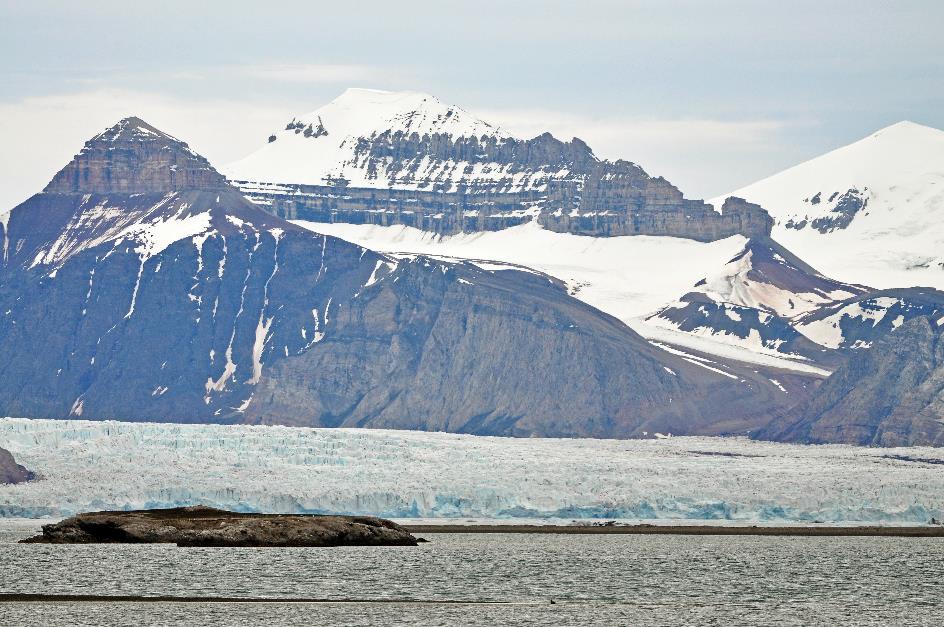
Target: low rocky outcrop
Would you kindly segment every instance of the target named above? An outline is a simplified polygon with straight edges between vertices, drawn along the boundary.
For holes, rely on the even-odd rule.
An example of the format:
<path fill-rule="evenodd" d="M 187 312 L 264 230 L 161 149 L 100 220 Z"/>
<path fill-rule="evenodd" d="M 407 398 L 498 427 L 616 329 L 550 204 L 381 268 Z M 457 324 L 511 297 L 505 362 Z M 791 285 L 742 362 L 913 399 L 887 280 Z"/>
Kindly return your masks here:
<path fill-rule="evenodd" d="M 28 543 L 71 544 L 114 543 L 168 543 L 180 546 L 228 547 L 324 547 L 347 546 L 415 546 L 419 541 L 405 529 L 391 521 L 374 517 L 354 516 L 298 515 L 238 513 L 202 506 L 180 508 L 114 512 L 105 511 L 80 514 L 57 523 L 42 526 L 42 534 L 22 541 Z"/>
<path fill-rule="evenodd" d="M 28 481 L 34 478 L 34 474 L 21 465 L 17 464 L 12 454 L 6 450 L 0 447 L 0 484 L 13 484 Z"/>

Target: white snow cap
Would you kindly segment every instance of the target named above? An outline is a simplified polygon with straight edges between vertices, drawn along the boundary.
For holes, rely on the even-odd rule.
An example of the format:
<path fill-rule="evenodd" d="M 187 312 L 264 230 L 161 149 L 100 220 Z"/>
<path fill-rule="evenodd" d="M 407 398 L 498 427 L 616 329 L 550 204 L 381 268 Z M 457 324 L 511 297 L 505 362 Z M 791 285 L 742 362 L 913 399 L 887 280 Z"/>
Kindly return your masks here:
<path fill-rule="evenodd" d="M 712 200 L 718 208 L 727 196 L 738 196 L 762 205 L 777 219 L 793 217 L 800 211 L 813 217 L 828 213 L 832 205 L 825 201 L 835 192 L 843 193 L 852 188 L 879 191 L 893 191 L 896 186 L 916 175 L 931 172 L 944 177 L 944 131 L 907 121 L 901 121 L 878 131 L 864 138 Z M 818 193 L 822 193 L 822 202 L 812 205 L 802 202 L 813 197 Z"/>
<path fill-rule="evenodd" d="M 477 137 L 484 135 L 507 135 L 503 131 L 456 106 L 447 104 L 429 94 L 412 91 L 388 91 L 359 88 L 349 88 L 328 104 L 298 119 L 305 123 L 317 123 L 319 116 L 330 135 L 370 136 L 364 131 L 383 132 L 387 130 L 414 132 L 419 134 L 446 133 L 454 136 Z M 294 134 L 291 130 L 283 134 Z"/>
<path fill-rule="evenodd" d="M 944 288 L 944 175 L 944 131 L 907 121 L 903 121 L 882 129 L 862 139 L 710 201 L 717 206 L 728 196 L 739 196 L 764 207 L 775 218 L 773 237 L 813 266 L 831 277 L 853 283 L 862 283 L 884 288 L 922 285 Z M 840 204 L 850 200 L 860 204 L 846 226 L 829 226 L 817 230 L 811 223 L 817 219 L 835 219 L 844 212 Z"/>
<path fill-rule="evenodd" d="M 309 113 L 296 117 L 284 128 L 274 133 L 274 140 L 247 157 L 223 168 L 224 173 L 232 180 L 261 181 L 312 184 L 324 184 L 326 178 L 338 177 L 353 178 L 352 185 L 375 186 L 372 181 L 359 181 L 354 171 L 358 166 L 354 152 L 360 138 L 370 138 L 388 131 L 422 135 L 431 134 L 447 134 L 453 137 L 511 137 L 508 133 L 456 106 L 447 104 L 429 94 L 411 91 L 387 91 L 358 88 L 349 88 L 329 103 Z"/>

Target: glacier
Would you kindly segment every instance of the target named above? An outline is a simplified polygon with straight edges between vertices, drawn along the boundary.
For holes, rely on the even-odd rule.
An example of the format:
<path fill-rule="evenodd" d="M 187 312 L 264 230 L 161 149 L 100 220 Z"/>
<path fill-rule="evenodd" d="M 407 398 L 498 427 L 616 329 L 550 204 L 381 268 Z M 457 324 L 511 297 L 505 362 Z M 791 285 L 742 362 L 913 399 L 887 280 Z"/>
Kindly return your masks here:
<path fill-rule="evenodd" d="M 744 438 L 662 437 L 650 440 L 522 439 L 408 431 L 46 420 L 0 418 L 0 444 L 42 478 L 24 484 L 0 486 L 0 517 L 61 517 L 88 510 L 170 507 L 200 503 L 241 511 L 368 514 L 394 518 L 705 520 L 743 522 L 791 522 L 925 524 L 932 518 L 944 519 L 944 449 L 920 448 L 877 449 L 839 445 L 804 446 L 751 441 Z"/>

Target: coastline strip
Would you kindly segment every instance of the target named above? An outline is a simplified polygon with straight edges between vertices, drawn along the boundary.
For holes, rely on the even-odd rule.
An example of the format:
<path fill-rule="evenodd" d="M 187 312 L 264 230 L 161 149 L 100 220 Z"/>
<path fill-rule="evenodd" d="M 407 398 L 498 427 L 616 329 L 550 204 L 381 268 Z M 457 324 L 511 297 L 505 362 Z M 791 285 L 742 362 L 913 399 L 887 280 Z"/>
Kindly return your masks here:
<path fill-rule="evenodd" d="M 944 538 L 944 526 L 766 526 L 696 525 L 548 525 L 526 524 L 491 525 L 487 524 L 454 525 L 450 524 L 440 525 L 431 524 L 415 525 L 402 525 L 412 534 L 424 533 L 519 534 L 623 535 L 694 535 L 717 536 L 787 536 L 810 537 L 867 537 Z"/>
<path fill-rule="evenodd" d="M 535 603 L 482 600 L 433 599 L 397 598 L 386 599 L 378 598 L 346 598 L 262 597 L 217 597 L 207 596 L 123 595 L 70 594 L 15 593 L 0 593 L 0 603 L 180 603 L 286 603 L 309 604 L 432 604 L 455 605 L 530 605 Z"/>

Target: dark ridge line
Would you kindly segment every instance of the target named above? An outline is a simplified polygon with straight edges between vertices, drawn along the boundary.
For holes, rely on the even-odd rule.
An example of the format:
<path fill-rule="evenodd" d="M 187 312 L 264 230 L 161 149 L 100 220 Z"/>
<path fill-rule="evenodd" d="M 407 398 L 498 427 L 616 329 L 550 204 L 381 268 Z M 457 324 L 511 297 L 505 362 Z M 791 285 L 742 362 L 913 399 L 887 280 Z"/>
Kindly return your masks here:
<path fill-rule="evenodd" d="M 907 462 L 928 464 L 935 465 L 944 465 L 944 459 L 928 458 L 913 457 L 902 455 L 887 454 L 882 456 L 883 458 L 888 459 Z"/>
<path fill-rule="evenodd" d="M 532 534 L 598 535 L 682 535 L 705 536 L 783 536 L 806 537 L 888 537 L 911 538 L 944 538 L 944 526 L 910 526 L 906 527 L 868 526 L 835 527 L 827 526 L 787 526 L 783 527 L 704 525 L 654 525 L 648 524 L 632 525 L 610 524 L 586 525 L 529 525 L 525 524 L 491 525 L 403 525 L 411 533 L 431 533 Z"/>
<path fill-rule="evenodd" d="M 442 599 L 444 600 L 428 599 L 400 598 L 393 599 L 319 598 L 289 597 L 285 598 L 267 597 L 216 597 L 151 595 L 106 595 L 82 594 L 10 593 L 0 593 L 0 603 L 80 602 L 85 603 L 113 602 L 138 603 L 282 603 L 305 604 L 412 604 L 483 605 L 534 605 L 538 603 L 501 601 Z"/>

